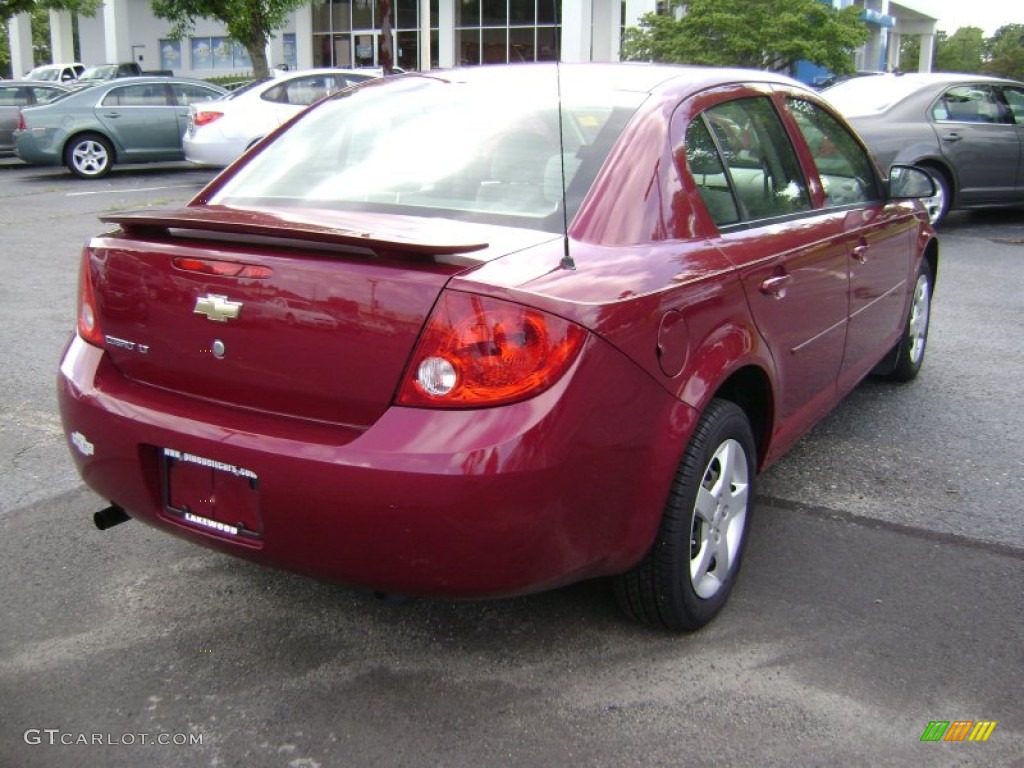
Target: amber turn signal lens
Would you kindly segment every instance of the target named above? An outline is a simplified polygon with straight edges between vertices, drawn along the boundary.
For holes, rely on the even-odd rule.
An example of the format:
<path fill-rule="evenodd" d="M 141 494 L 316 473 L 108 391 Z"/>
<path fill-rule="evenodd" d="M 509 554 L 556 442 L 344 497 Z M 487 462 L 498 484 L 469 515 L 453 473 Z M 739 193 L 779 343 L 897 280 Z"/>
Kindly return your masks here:
<path fill-rule="evenodd" d="M 483 407 L 520 401 L 544 391 L 562 376 L 579 354 L 586 336 L 584 328 L 561 318 L 506 301 L 456 292 L 445 292 L 430 317 L 405 376 L 397 400 L 399 405 L 437 407 Z"/>

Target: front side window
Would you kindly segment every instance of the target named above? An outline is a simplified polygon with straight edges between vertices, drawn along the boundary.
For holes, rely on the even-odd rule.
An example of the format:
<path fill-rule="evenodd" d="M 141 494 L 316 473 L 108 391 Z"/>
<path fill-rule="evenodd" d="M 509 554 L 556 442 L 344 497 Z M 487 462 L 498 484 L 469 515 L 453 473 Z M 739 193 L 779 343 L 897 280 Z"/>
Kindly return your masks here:
<path fill-rule="evenodd" d="M 1024 88 L 1008 86 L 1002 86 L 1001 91 L 1003 96 L 1008 105 L 1014 121 L 1017 125 L 1024 125 Z"/>
<path fill-rule="evenodd" d="M 167 93 L 162 83 L 153 83 L 149 84 L 141 84 L 119 87 L 111 90 L 103 97 L 102 106 L 169 106 Z"/>
<path fill-rule="evenodd" d="M 733 195 L 743 219 L 763 219 L 810 210 L 811 206 L 807 185 L 802 173 L 797 156 L 780 119 L 769 99 L 764 96 L 731 101 L 709 108 L 701 116 L 722 159 Z"/>
<path fill-rule="evenodd" d="M 825 205 L 831 207 L 866 202 L 880 197 L 870 159 L 867 153 L 851 133 L 830 114 L 819 106 L 803 99 L 789 98 L 787 105 L 810 149 L 825 192 Z"/>

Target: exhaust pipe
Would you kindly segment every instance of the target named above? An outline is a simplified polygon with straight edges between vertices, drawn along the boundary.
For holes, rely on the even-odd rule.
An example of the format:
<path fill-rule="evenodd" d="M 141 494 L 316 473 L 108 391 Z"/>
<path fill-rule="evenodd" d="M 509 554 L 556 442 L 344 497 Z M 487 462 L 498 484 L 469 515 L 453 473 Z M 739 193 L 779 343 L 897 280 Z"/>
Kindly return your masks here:
<path fill-rule="evenodd" d="M 116 505 L 112 505 L 95 513 L 93 517 L 94 523 L 99 530 L 103 531 L 131 519 L 125 510 Z"/>

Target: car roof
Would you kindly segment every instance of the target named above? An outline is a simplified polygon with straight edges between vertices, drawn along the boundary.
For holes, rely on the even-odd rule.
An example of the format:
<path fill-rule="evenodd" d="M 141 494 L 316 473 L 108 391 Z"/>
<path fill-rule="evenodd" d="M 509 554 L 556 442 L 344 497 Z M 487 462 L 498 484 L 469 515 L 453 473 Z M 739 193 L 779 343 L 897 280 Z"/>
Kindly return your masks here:
<path fill-rule="evenodd" d="M 544 73 L 556 68 L 561 76 L 572 79 L 584 85 L 590 84 L 602 89 L 648 93 L 666 90 L 681 96 L 722 85 L 753 82 L 785 85 L 811 92 L 806 85 L 788 76 L 768 71 L 739 68 L 660 64 L 637 62 L 593 63 L 542 63 L 494 65 L 444 70 L 435 70 L 425 73 L 410 73 L 396 77 L 427 76 L 469 82 L 512 77 L 529 77 L 532 70 L 538 78 Z"/>
<path fill-rule="evenodd" d="M 47 87 L 67 91 L 72 90 L 68 85 L 57 81 L 34 80 L 28 79 L 2 79 L 0 82 L 4 85 L 19 85 L 37 87 Z"/>

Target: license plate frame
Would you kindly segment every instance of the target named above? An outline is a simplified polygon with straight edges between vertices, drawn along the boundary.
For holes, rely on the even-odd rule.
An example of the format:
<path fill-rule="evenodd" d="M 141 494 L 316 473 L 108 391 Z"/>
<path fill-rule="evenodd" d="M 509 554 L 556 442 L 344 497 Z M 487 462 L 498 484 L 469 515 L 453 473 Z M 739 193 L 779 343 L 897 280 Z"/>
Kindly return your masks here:
<path fill-rule="evenodd" d="M 164 512 L 187 526 L 227 538 L 255 543 L 263 538 L 263 525 L 258 476 L 253 471 L 228 463 L 171 448 L 162 448 L 160 452 L 162 498 Z"/>

